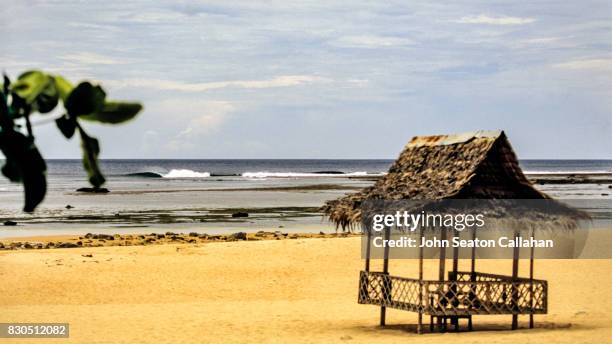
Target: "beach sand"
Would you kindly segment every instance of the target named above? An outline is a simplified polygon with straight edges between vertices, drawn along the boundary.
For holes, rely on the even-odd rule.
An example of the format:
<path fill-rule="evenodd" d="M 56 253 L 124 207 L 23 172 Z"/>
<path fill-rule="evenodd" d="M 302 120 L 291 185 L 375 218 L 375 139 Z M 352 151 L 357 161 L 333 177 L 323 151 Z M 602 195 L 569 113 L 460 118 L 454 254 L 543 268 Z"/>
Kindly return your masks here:
<path fill-rule="evenodd" d="M 14 343 L 192 343 L 201 342 L 238 343 L 263 342 L 296 343 L 340 342 L 355 343 L 384 343 L 416 341 L 426 343 L 448 343 L 455 340 L 478 343 L 554 342 L 559 343 L 612 342 L 612 260 L 544 260 L 536 262 L 536 277 L 549 280 L 549 314 L 535 317 L 536 329 L 526 330 L 528 317 L 520 317 L 521 330 L 509 331 L 511 316 L 474 316 L 475 332 L 415 335 L 414 331 L 417 317 L 414 313 L 388 310 L 388 327 L 378 327 L 379 307 L 357 304 L 357 278 L 364 261 L 360 258 L 360 237 L 348 237 L 166 245 L 95 247 L 65 249 L 0 251 L 0 322 L 70 322 L 70 339 L 15 339 Z M 417 261 L 397 260 L 390 263 L 393 274 L 417 277 Z M 487 272 L 510 273 L 511 261 L 483 260 L 478 262 L 478 269 Z M 436 261 L 425 261 L 427 272 L 437 271 Z M 526 262 L 521 263 L 522 272 L 526 272 Z M 0 338 L 1 343 L 12 341 Z M 460 262 L 467 269 L 467 262 Z"/>

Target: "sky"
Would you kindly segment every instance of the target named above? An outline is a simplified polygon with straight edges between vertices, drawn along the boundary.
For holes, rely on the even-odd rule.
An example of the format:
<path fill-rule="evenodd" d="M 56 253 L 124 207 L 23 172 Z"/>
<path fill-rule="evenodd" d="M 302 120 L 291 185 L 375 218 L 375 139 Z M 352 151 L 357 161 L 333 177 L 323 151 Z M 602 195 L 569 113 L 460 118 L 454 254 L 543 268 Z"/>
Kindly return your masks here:
<path fill-rule="evenodd" d="M 118 126 L 86 124 L 89 133 L 100 138 L 103 158 L 394 158 L 412 136 L 503 128 L 521 159 L 612 158 L 612 1 L 390 1 L 282 0 L 260 1 L 62 1 L 0 0 L 0 36 L 4 45 L 0 52 L 0 67 L 13 77 L 30 68 L 62 75 L 72 81 L 90 80 L 102 84 L 109 99 L 138 100 L 146 109 L 134 121 Z M 66 141 L 49 118 L 62 114 L 56 112 L 34 118 L 38 146 L 46 158 L 78 158 L 81 152 L 77 140 Z"/>

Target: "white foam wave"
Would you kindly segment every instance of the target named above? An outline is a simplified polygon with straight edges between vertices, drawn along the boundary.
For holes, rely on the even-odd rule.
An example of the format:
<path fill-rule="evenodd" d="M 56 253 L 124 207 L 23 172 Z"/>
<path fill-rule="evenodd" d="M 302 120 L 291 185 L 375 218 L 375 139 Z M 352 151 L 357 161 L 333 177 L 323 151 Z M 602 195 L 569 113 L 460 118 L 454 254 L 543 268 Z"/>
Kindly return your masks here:
<path fill-rule="evenodd" d="M 297 178 L 320 177 L 330 177 L 365 176 L 370 175 L 366 172 L 359 171 L 361 172 L 341 173 L 342 174 L 334 173 L 311 173 L 289 172 L 272 172 L 263 171 L 259 172 L 248 172 L 242 173 L 241 177 L 248 178 Z M 380 174 L 369 174 L 375 176 Z"/>
<path fill-rule="evenodd" d="M 187 169 L 171 169 L 167 174 L 163 174 L 162 177 L 165 178 L 205 178 L 210 177 L 210 173 L 208 172 L 198 172 Z"/>

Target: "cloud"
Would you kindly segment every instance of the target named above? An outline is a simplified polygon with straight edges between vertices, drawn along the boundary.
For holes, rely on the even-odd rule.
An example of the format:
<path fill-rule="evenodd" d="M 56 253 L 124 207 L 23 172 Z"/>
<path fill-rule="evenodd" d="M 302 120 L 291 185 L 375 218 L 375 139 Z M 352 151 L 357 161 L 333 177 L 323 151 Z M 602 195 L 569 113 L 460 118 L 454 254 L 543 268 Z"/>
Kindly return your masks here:
<path fill-rule="evenodd" d="M 381 140 L 392 130 L 410 125 L 410 132 L 453 131 L 472 126 L 493 126 L 530 131 L 534 121 L 562 123 L 541 138 L 552 139 L 561 132 L 569 137 L 573 128 L 586 122 L 582 111 L 587 103 L 592 124 L 607 115 L 612 99 L 602 94 L 612 85 L 609 23 L 612 17 L 606 2 L 588 0 L 580 4 L 560 1 L 526 2 L 512 6 L 491 1 L 449 2 L 351 2 L 332 0 L 294 2 L 272 0 L 264 4 L 245 1 L 194 1 L 159 0 L 154 3 L 109 0 L 104 2 L 86 1 L 17 1 L 3 6 L 11 48 L 0 53 L 2 65 L 13 77 L 23 70 L 38 68 L 62 75 L 75 82 L 85 79 L 101 82 L 112 98 L 137 100 L 145 104 L 145 111 L 131 124 L 95 133 L 104 144 L 105 157 L 264 157 L 312 157 L 320 151 L 321 156 L 372 157 L 394 151 L 408 133 L 397 131 L 396 140 Z M 580 148 L 586 157 L 610 157 L 608 136 L 591 136 L 563 151 L 550 149 L 550 157 L 578 157 Z M 54 130 L 38 130 L 37 139 L 49 157 L 79 157 L 78 145 L 68 152 Z M 546 157 L 545 148 L 524 144 L 524 153 L 531 157 Z M 349 118 L 353 123 L 357 138 L 338 135 Z M 246 152 L 244 147 L 250 140 L 267 142 L 268 147 Z M 225 112 L 215 101 L 228 102 L 237 109 Z M 415 122 L 407 113 L 421 113 L 426 120 Z M 372 138 L 366 145 L 358 138 L 369 133 Z M 164 148 L 171 139 L 176 143 L 172 152 Z M 117 130 L 121 130 L 124 140 L 116 140 Z M 173 99 L 171 106 L 161 107 L 164 101 Z M 338 147 L 331 151 L 323 147 Z"/>
<path fill-rule="evenodd" d="M 536 37 L 538 38 L 534 38 L 526 39 L 521 41 L 522 43 L 531 44 L 549 44 L 558 42 L 564 38 L 562 37 Z"/>
<path fill-rule="evenodd" d="M 549 49 L 560 48 L 571 49 L 576 47 L 581 44 L 580 40 L 576 40 L 573 36 L 558 36 L 554 37 L 537 37 L 521 39 L 514 41 L 507 42 L 509 47 L 513 47 L 518 49 L 529 48 L 544 48 Z"/>
<path fill-rule="evenodd" d="M 367 79 L 362 79 L 354 78 L 346 79 L 347 87 L 357 87 L 362 88 L 368 86 L 368 84 L 371 82 Z"/>
<path fill-rule="evenodd" d="M 553 65 L 553 67 L 572 70 L 593 70 L 612 71 L 612 59 L 608 58 L 609 59 L 591 59 L 575 60 L 557 64 Z"/>
<path fill-rule="evenodd" d="M 160 152 L 190 152 L 197 153 L 197 149 L 208 136 L 215 133 L 230 119 L 232 114 L 236 109 L 232 102 L 221 100 L 190 99 L 182 97 L 166 99 L 154 105 L 156 113 L 152 114 L 162 133 L 145 133 L 143 150 L 151 150 L 151 147 L 157 145 Z M 160 137 L 166 137 L 169 139 L 161 141 Z"/>
<path fill-rule="evenodd" d="M 188 126 L 179 133 L 177 137 L 190 137 L 208 133 L 217 129 L 226 121 L 228 114 L 234 110 L 234 107 L 230 104 L 226 102 L 216 102 L 214 103 L 210 103 L 206 106 L 212 107 L 206 113 L 198 115 L 189 122 Z"/>
<path fill-rule="evenodd" d="M 45 64 L 45 63 L 34 60 L 21 59 L 16 57 L 10 56 L 3 56 L 2 67 L 4 69 L 8 72 L 17 72 L 23 70 L 21 69 L 42 68 Z"/>
<path fill-rule="evenodd" d="M 263 89 L 267 88 L 288 87 L 315 83 L 330 82 L 331 80 L 323 77 L 308 75 L 284 75 L 265 80 L 242 80 L 196 83 L 190 83 L 172 80 L 152 79 L 126 79 L 118 81 L 110 81 L 109 84 L 121 88 L 125 87 L 148 88 L 159 90 L 167 90 L 186 92 L 203 92 L 217 89 L 228 88 Z"/>
<path fill-rule="evenodd" d="M 483 14 L 476 16 L 466 16 L 454 22 L 468 24 L 477 24 L 500 25 L 522 25 L 532 23 L 537 20 L 534 18 L 526 17 L 524 18 L 520 17 L 500 16 L 494 17 Z"/>
<path fill-rule="evenodd" d="M 81 52 L 77 53 L 67 54 L 59 56 L 60 59 L 70 63 L 74 63 L 80 65 L 110 65 L 125 64 L 131 61 L 123 59 L 119 59 L 112 57 L 103 55 L 89 52 Z"/>
<path fill-rule="evenodd" d="M 405 46 L 415 44 L 412 40 L 404 37 L 388 36 L 366 35 L 358 35 L 356 36 L 347 36 L 341 37 L 331 42 L 332 45 L 343 47 L 366 48 L 373 48 L 390 47 Z"/>
<path fill-rule="evenodd" d="M 231 102 L 222 100 L 188 99 L 190 98 L 174 98 L 166 99 L 154 105 L 156 111 L 160 118 L 169 123 L 187 123 L 187 125 L 180 130 L 178 136 L 188 136 L 194 134 L 202 134 L 217 129 L 225 120 L 229 114 L 235 110 L 235 106 Z M 172 113 L 172 117 L 167 115 Z"/>

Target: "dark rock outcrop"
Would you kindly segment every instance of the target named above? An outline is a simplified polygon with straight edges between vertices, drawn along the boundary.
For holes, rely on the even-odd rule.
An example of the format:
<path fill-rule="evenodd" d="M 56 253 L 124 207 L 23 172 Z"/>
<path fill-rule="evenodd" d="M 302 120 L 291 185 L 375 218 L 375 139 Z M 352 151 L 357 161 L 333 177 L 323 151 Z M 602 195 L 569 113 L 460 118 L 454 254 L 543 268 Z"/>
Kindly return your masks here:
<path fill-rule="evenodd" d="M 234 233 L 230 235 L 229 234 L 229 238 L 233 239 L 234 240 L 247 240 L 247 234 L 244 232 L 236 232 L 238 233 Z"/>
<path fill-rule="evenodd" d="M 76 190 L 77 192 L 94 193 L 108 193 L 111 191 L 106 188 L 100 188 L 82 187 L 84 188 L 79 188 Z"/>
<path fill-rule="evenodd" d="M 77 244 L 68 242 L 62 242 L 57 245 L 58 248 L 75 248 L 80 247 Z"/>

